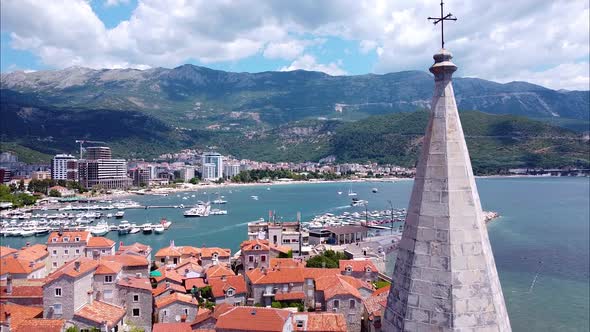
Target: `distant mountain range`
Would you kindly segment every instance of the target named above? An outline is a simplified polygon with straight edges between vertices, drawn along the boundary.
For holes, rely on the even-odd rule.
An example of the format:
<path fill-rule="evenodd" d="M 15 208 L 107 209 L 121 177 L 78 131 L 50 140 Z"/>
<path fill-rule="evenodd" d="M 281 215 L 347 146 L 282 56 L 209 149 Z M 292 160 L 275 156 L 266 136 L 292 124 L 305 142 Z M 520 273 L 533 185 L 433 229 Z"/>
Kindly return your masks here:
<path fill-rule="evenodd" d="M 23 147 L 50 154 L 61 150 L 74 151 L 76 137 L 109 141 L 115 150 L 128 157 L 148 157 L 172 149 L 213 144 L 244 157 L 275 159 L 273 137 L 289 140 L 300 136 L 289 128 L 298 128 L 313 135 L 299 155 L 302 159 L 336 153 L 344 160 L 365 158 L 335 151 L 339 129 L 359 125 L 359 120 L 379 115 L 428 109 L 433 89 L 433 77 L 426 72 L 410 71 L 382 75 L 332 76 L 318 72 L 298 71 L 286 72 L 236 73 L 221 71 L 190 65 L 184 65 L 173 69 L 157 68 L 142 71 L 130 69 L 98 70 L 76 67 L 56 71 L 16 72 L 1 75 L 0 101 L 3 121 L 0 125 L 4 146 Z M 590 113 L 590 91 L 558 91 L 523 82 L 501 84 L 476 78 L 454 78 L 454 87 L 459 110 L 476 110 L 491 114 L 518 115 L 586 132 Z M 259 144 L 271 144 L 267 152 L 247 144 L 255 141 Z M 243 143 L 240 151 L 234 151 L 226 142 Z M 368 147 L 373 142 L 360 142 Z M 476 117 L 488 116 L 479 112 Z"/>

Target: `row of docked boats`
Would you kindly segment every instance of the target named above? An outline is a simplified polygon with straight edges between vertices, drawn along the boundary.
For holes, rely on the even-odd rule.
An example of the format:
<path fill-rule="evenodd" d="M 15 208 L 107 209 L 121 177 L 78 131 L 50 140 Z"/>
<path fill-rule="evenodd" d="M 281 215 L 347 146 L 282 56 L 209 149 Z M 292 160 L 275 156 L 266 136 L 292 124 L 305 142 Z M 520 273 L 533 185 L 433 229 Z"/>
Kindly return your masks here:
<path fill-rule="evenodd" d="M 313 230 L 329 227 L 351 225 L 362 225 L 368 223 L 375 225 L 388 224 L 392 222 L 405 222 L 406 210 L 404 207 L 400 209 L 367 211 L 351 212 L 344 212 L 340 215 L 336 215 L 331 213 L 325 213 L 314 217 L 311 221 L 302 223 L 303 228 L 307 230 Z"/>

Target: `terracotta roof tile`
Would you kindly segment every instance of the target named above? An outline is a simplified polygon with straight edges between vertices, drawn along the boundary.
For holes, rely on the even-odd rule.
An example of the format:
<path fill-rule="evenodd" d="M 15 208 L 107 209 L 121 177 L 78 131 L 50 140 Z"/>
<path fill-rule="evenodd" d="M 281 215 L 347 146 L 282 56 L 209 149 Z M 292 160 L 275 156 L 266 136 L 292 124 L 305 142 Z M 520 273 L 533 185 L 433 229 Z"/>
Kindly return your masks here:
<path fill-rule="evenodd" d="M 42 317 L 43 313 L 43 307 L 28 306 L 13 304 L 4 304 L 0 303 L 0 323 L 4 323 L 6 320 L 6 312 L 10 313 L 11 321 L 11 326 L 16 327 L 25 320 L 33 318 Z"/>
<path fill-rule="evenodd" d="M 252 284 L 260 284 L 303 283 L 305 279 L 304 276 L 304 268 L 290 268 L 274 270 L 263 270 L 258 268 L 245 272 L 248 278 Z"/>
<path fill-rule="evenodd" d="M 386 286 L 381 288 L 376 291 L 368 298 L 363 301 L 364 306 L 369 315 L 369 319 L 372 320 L 376 317 L 380 317 L 386 307 L 388 294 L 389 294 L 390 286 Z"/>
<path fill-rule="evenodd" d="M 270 244 L 268 240 L 256 239 L 254 240 L 247 240 L 242 242 L 240 247 L 241 247 L 242 252 L 247 251 L 258 251 L 267 252 L 272 250 L 280 252 L 287 253 L 292 249 L 288 246 L 281 246 L 283 245 Z"/>
<path fill-rule="evenodd" d="M 206 269 L 205 274 L 206 272 L 207 279 L 218 278 L 218 277 L 229 276 L 233 276 L 236 274 L 231 269 L 222 264 L 217 264 L 219 265 L 213 265 Z"/>
<path fill-rule="evenodd" d="M 221 258 L 229 258 L 231 255 L 231 250 L 229 249 L 215 247 L 211 247 L 207 248 L 208 247 L 204 247 L 200 249 L 201 251 L 201 257 L 204 258 L 212 258 L 214 254 L 216 254 Z"/>
<path fill-rule="evenodd" d="M 35 263 L 34 261 L 22 259 L 21 257 L 16 258 L 12 256 L 7 256 L 0 259 L 0 274 L 4 274 L 8 273 L 13 274 L 29 274 L 40 269 L 45 268 L 45 264 L 43 262 L 39 262 Z"/>
<path fill-rule="evenodd" d="M 340 271 L 338 269 L 322 268 L 305 268 L 303 269 L 304 277 L 307 279 L 316 279 L 325 276 L 340 275 Z"/>
<path fill-rule="evenodd" d="M 343 314 L 339 313 L 327 313 L 324 312 L 320 313 L 295 313 L 293 319 L 293 330 L 296 331 L 321 332 L 347 332 L 347 327 L 346 320 Z M 297 320 L 304 320 L 301 318 L 305 318 L 306 323 L 303 328 L 297 328 Z"/>
<path fill-rule="evenodd" d="M 279 301 L 296 300 L 301 300 L 305 299 L 305 294 L 302 292 L 289 292 L 285 293 L 279 292 L 274 295 L 275 300 Z"/>
<path fill-rule="evenodd" d="M 48 256 L 50 254 L 47 250 L 47 246 L 43 244 L 34 244 L 34 245 L 27 247 L 23 247 L 18 253 L 18 257 L 23 259 L 35 261 L 40 260 Z"/>
<path fill-rule="evenodd" d="M 135 267 L 144 266 L 148 267 L 149 263 L 146 257 L 137 255 L 129 254 L 123 254 L 119 255 L 115 255 L 101 256 L 101 261 L 108 261 L 117 262 L 121 264 L 123 268 L 128 267 Z"/>
<path fill-rule="evenodd" d="M 122 264 L 112 261 L 100 260 L 97 268 L 95 272 L 96 275 L 111 274 L 118 274 L 122 269 Z"/>
<path fill-rule="evenodd" d="M 225 329 L 239 331 L 283 331 L 284 326 L 291 314 L 290 311 L 280 309 L 253 307 L 236 307 L 220 315 L 215 326 L 218 329 Z"/>
<path fill-rule="evenodd" d="M 305 267 L 305 263 L 299 260 L 291 258 L 271 258 L 269 267 L 272 268 L 301 268 Z"/>
<path fill-rule="evenodd" d="M 220 304 L 219 304 L 214 307 L 213 316 L 216 320 L 220 317 L 219 316 L 234 308 L 234 306 L 230 304 L 226 303 L 222 303 Z"/>
<path fill-rule="evenodd" d="M 13 282 L 12 293 L 7 295 L 6 290 L 5 281 L 3 286 L 0 286 L 0 299 L 23 298 L 43 298 L 43 286 L 47 279 L 14 279 Z"/>
<path fill-rule="evenodd" d="M 193 296 L 186 294 L 182 294 L 177 292 L 168 295 L 159 299 L 156 299 L 155 304 L 156 308 L 162 308 L 176 302 L 182 302 L 189 305 L 198 306 L 198 304 L 197 300 L 192 297 Z"/>
<path fill-rule="evenodd" d="M 110 248 L 114 247 L 115 243 L 114 241 L 105 237 L 91 237 L 88 242 L 87 245 L 88 248 Z"/>
<path fill-rule="evenodd" d="M 170 283 L 168 289 L 165 282 L 163 282 L 159 284 L 158 283 L 157 287 L 151 290 L 154 297 L 158 296 L 169 290 L 171 290 L 175 292 L 185 293 L 186 291 L 185 287 L 181 285 L 173 283 Z"/>
<path fill-rule="evenodd" d="M 239 275 L 233 275 L 231 276 L 227 276 L 225 277 L 208 279 L 208 282 L 211 287 L 213 296 L 216 298 L 225 296 L 226 292 L 231 288 L 235 289 L 234 290 L 234 295 L 243 294 L 247 293 L 246 284 L 243 276 Z"/>
<path fill-rule="evenodd" d="M 327 300 L 339 295 L 346 295 L 355 297 L 359 299 L 362 299 L 361 295 L 358 290 L 358 289 L 351 285 L 343 276 L 339 275 L 334 275 L 330 276 L 325 276 L 315 279 L 316 291 L 323 291 L 325 300 Z"/>
<path fill-rule="evenodd" d="M 83 307 L 75 313 L 75 315 L 83 318 L 100 324 L 105 321 L 110 328 L 114 326 L 124 317 L 126 312 L 124 308 L 115 305 L 100 301 L 94 300 L 92 304 L 88 304 Z"/>
<path fill-rule="evenodd" d="M 182 284 L 184 278 L 173 269 L 168 269 L 167 267 L 163 266 L 157 270 L 161 272 L 162 276 L 160 277 L 155 277 L 156 282 L 159 283 L 167 279 L 173 281 L 177 283 Z"/>
<path fill-rule="evenodd" d="M 46 244 L 63 243 L 63 238 L 68 238 L 68 242 L 74 242 L 75 244 L 75 240 L 78 236 L 80 238 L 80 242 L 86 243 L 91 236 L 89 232 L 83 231 L 63 231 L 60 236 L 60 232 L 55 231 L 50 234 Z"/>
<path fill-rule="evenodd" d="M 0 258 L 13 253 L 17 251 L 18 250 L 8 247 L 4 246 L 0 246 Z"/>
<path fill-rule="evenodd" d="M 170 257 L 191 256 L 198 257 L 201 252 L 202 251 L 198 248 L 190 246 L 170 246 L 161 249 L 155 254 L 155 258 L 156 257 L 162 258 L 167 256 Z"/>
<path fill-rule="evenodd" d="M 190 324 L 192 325 L 200 323 L 210 318 L 213 318 L 213 311 L 210 310 L 205 308 L 199 308 L 194 320 Z"/>
<path fill-rule="evenodd" d="M 152 289 L 151 284 L 148 278 L 126 277 L 124 277 L 120 279 L 117 283 L 119 286 L 126 287 L 134 288 L 147 290 L 151 291 Z"/>
<path fill-rule="evenodd" d="M 65 320 L 59 319 L 48 319 L 36 318 L 34 319 L 29 319 L 25 320 L 14 329 L 13 328 L 13 332 L 28 332 L 32 331 L 39 332 L 62 332 L 65 324 Z"/>
<path fill-rule="evenodd" d="M 47 278 L 47 283 L 50 283 L 59 278 L 65 275 L 76 278 L 89 272 L 96 269 L 98 266 L 98 261 L 89 258 L 81 257 L 67 263 L 57 270 L 50 274 Z M 79 268 L 75 269 L 78 262 L 79 264 Z"/>
<path fill-rule="evenodd" d="M 372 261 L 373 260 L 367 259 L 364 259 L 360 260 L 340 260 L 339 263 L 339 268 L 341 272 L 345 272 L 347 268 L 349 268 L 354 272 L 366 272 L 367 267 L 368 268 L 373 272 L 378 272 L 377 268 Z"/>
<path fill-rule="evenodd" d="M 204 268 L 200 265 L 198 259 L 196 258 L 191 257 L 186 260 L 180 265 L 179 265 L 174 268 L 180 275 L 185 276 L 186 272 L 186 270 L 191 271 L 197 272 L 198 273 L 202 273 L 204 272 Z"/>
<path fill-rule="evenodd" d="M 168 332 L 172 331 L 177 332 L 192 332 L 191 324 L 183 322 L 179 322 L 181 323 L 157 323 L 153 325 L 153 327 L 152 332 Z"/>
<path fill-rule="evenodd" d="M 186 291 L 190 291 L 191 290 L 193 286 L 195 286 L 200 289 L 201 288 L 207 286 L 207 284 L 205 283 L 203 278 L 188 278 L 190 279 L 185 279 L 185 287 Z"/>
<path fill-rule="evenodd" d="M 121 241 L 121 243 L 116 254 L 121 254 L 131 252 L 143 255 L 146 255 L 151 252 L 152 248 L 148 245 L 136 242 L 130 245 L 123 245 Z"/>

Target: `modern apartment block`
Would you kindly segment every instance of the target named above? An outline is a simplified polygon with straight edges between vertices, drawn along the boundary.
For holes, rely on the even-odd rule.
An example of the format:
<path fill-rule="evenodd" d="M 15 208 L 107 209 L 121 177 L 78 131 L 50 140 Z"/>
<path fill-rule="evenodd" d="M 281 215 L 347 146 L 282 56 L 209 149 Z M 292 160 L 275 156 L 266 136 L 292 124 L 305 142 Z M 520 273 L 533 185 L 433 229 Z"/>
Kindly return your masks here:
<path fill-rule="evenodd" d="M 202 161 L 202 176 L 203 180 L 208 181 L 214 181 L 218 180 L 223 177 L 223 163 L 222 156 L 218 153 L 209 152 L 203 154 Z"/>
<path fill-rule="evenodd" d="M 108 159 L 112 159 L 112 153 L 110 148 L 108 147 L 102 146 L 98 146 L 96 147 L 87 147 L 86 150 L 86 159 L 91 160 Z"/>
<path fill-rule="evenodd" d="M 51 178 L 55 180 L 63 180 L 78 181 L 78 161 L 73 155 L 65 154 L 58 154 L 52 159 L 51 168 Z"/>

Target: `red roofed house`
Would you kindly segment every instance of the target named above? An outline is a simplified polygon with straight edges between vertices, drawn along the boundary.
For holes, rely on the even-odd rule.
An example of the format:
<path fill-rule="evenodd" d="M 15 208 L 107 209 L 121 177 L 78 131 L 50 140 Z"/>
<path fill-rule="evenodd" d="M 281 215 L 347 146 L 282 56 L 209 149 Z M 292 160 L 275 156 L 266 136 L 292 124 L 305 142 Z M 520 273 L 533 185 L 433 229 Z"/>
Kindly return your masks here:
<path fill-rule="evenodd" d="M 223 303 L 215 306 L 212 311 L 208 310 L 200 310 L 195 320 L 191 322 L 192 330 L 214 329 L 217 320 L 219 316 L 228 311 L 233 309 L 235 307 L 227 303 Z"/>
<path fill-rule="evenodd" d="M 19 279 L 13 280 L 10 277 L 5 283 L 5 285 L 0 286 L 0 302 L 8 302 L 16 304 L 34 306 L 43 306 L 43 286 L 45 283 L 45 279 Z"/>
<path fill-rule="evenodd" d="M 370 282 L 375 282 L 378 278 L 378 271 L 372 260 L 368 259 L 363 259 L 359 260 L 339 260 L 339 267 L 342 274 L 354 277 L 363 280 Z"/>
<path fill-rule="evenodd" d="M 149 261 L 147 262 L 151 262 L 152 258 L 151 256 L 152 250 L 152 248 L 148 245 L 143 244 L 136 242 L 130 245 L 125 245 L 121 242 L 118 249 L 116 253 L 117 255 L 128 254 L 133 254 L 140 255 L 144 257 Z"/>
<path fill-rule="evenodd" d="M 91 237 L 91 233 L 84 231 L 71 231 L 57 232 L 58 231 L 50 233 L 47 243 L 47 249 L 49 253 L 49 258 L 50 271 L 54 271 L 74 259 L 85 256 L 86 250 L 86 246 Z"/>
<path fill-rule="evenodd" d="M 157 322 L 162 323 L 168 323 L 185 321 L 190 322 L 194 320 L 198 312 L 198 302 L 190 295 L 176 292 L 156 300 L 155 305 Z"/>
<path fill-rule="evenodd" d="M 20 257 L 18 252 L 14 253 L 14 254 L 0 258 L 0 280 L 6 280 L 9 276 L 14 279 L 35 279 L 44 278 L 47 274 L 45 262 L 36 262 L 32 260 L 28 260 Z"/>
<path fill-rule="evenodd" d="M 321 306 L 322 311 L 342 313 L 346 318 L 348 327 L 348 331 L 357 332 L 361 332 L 361 319 L 363 311 L 363 297 L 357 287 L 362 287 L 358 279 L 340 275 L 321 276 L 315 280 L 316 294 L 316 306 Z"/>
<path fill-rule="evenodd" d="M 90 239 L 88 240 L 85 252 L 86 257 L 97 259 L 98 257 L 110 255 L 115 255 L 115 243 L 114 241 L 104 237 L 90 237 Z"/>
<path fill-rule="evenodd" d="M 155 255 L 155 261 L 158 266 L 166 265 L 169 266 L 176 266 L 177 264 L 181 264 L 187 259 L 191 257 L 198 258 L 201 252 L 199 248 L 194 247 L 190 246 L 175 246 L 174 241 L 171 241 L 170 246 L 160 249 Z"/>
<path fill-rule="evenodd" d="M 11 331 L 16 332 L 28 332 L 32 331 L 37 332 L 65 332 L 65 321 L 61 319 L 48 319 L 34 318 L 32 319 L 27 319 L 20 323 L 16 328 Z"/>
<path fill-rule="evenodd" d="M 267 332 L 275 331 L 280 332 L 292 330 L 292 315 L 290 311 L 281 309 L 254 307 L 238 306 L 220 315 L 217 320 L 215 327 L 216 332 L 262 331 Z"/>
<path fill-rule="evenodd" d="M 280 253 L 288 254 L 291 249 L 290 247 L 270 244 L 268 240 L 255 239 L 241 242 L 241 255 L 240 257 L 243 268 L 245 271 L 260 267 L 261 268 L 268 268 L 270 259 L 278 257 Z"/>
<path fill-rule="evenodd" d="M 347 327 L 346 320 L 343 314 L 339 313 L 311 312 L 299 312 L 293 314 L 293 331 L 318 332 L 347 332 Z"/>
<path fill-rule="evenodd" d="M 231 275 L 229 276 L 225 276 L 218 278 L 214 278 L 208 279 L 208 283 L 211 288 L 214 299 L 216 304 L 227 303 L 233 305 L 243 305 L 246 303 L 247 293 L 247 288 L 243 275 Z"/>
<path fill-rule="evenodd" d="M 126 276 L 137 277 L 138 275 L 145 278 L 149 277 L 149 268 L 150 264 L 147 258 L 143 256 L 127 253 L 129 254 L 118 254 L 110 256 L 102 256 L 100 261 L 110 261 L 119 263 L 122 267 L 122 271 L 121 275 Z"/>
<path fill-rule="evenodd" d="M 229 249 L 214 247 L 206 248 L 208 247 L 202 247 L 200 250 L 200 258 L 202 267 L 207 267 L 210 265 L 226 264 L 224 265 L 230 266 L 231 250 Z"/>
<path fill-rule="evenodd" d="M 142 329 L 146 332 L 150 332 L 152 328 L 152 319 L 153 301 L 151 284 L 148 278 L 140 278 L 127 276 L 123 276 L 117 283 L 119 291 L 118 292 L 119 305 L 123 306 L 126 310 L 126 320 L 130 321 L 132 324 Z"/>
<path fill-rule="evenodd" d="M 387 304 L 387 299 L 391 286 L 387 286 L 381 288 L 377 290 L 369 297 L 364 300 L 363 321 L 363 330 L 369 332 L 382 332 L 381 320 L 384 314 L 385 308 Z"/>
<path fill-rule="evenodd" d="M 252 270 L 246 271 L 246 280 L 250 296 L 253 302 L 248 304 L 261 304 L 268 307 L 274 300 L 287 300 L 290 302 L 297 300 L 305 301 L 306 297 L 305 279 L 303 271 L 303 268 L 269 269 L 258 268 Z M 313 279 L 311 285 L 312 289 L 308 296 L 313 299 Z M 298 298 L 286 298 L 284 297 L 295 294 Z M 278 294 L 279 299 L 275 299 Z"/>
<path fill-rule="evenodd" d="M 38 307 L 26 306 L 15 304 L 4 304 L 0 303 L 0 331 L 12 331 L 21 324 L 24 320 L 34 318 L 38 318 L 42 317 L 43 311 L 43 307 Z"/>
<path fill-rule="evenodd" d="M 185 322 L 178 322 L 176 323 L 157 323 L 153 325 L 153 332 L 171 332 L 169 331 L 178 332 L 191 332 L 193 331 L 190 324 Z"/>
<path fill-rule="evenodd" d="M 76 194 L 74 190 L 69 189 L 62 186 L 53 186 L 47 189 L 47 193 L 48 195 L 51 191 L 55 190 L 60 193 L 60 197 L 64 197 L 75 196 Z"/>
<path fill-rule="evenodd" d="M 94 299 L 113 304 L 118 304 L 118 293 L 117 282 L 121 275 L 122 265 L 117 262 L 100 260 L 96 270 L 94 271 L 93 284 Z"/>
<path fill-rule="evenodd" d="M 101 330 L 111 331 L 113 329 L 122 331 L 123 329 L 126 310 L 119 306 L 96 300 L 91 300 L 75 313 L 72 320 L 76 326 L 82 330 L 87 329 L 97 328 Z"/>
<path fill-rule="evenodd" d="M 14 253 L 18 251 L 17 250 L 9 247 L 4 246 L 0 246 L 0 258 L 1 258 Z"/>
<path fill-rule="evenodd" d="M 98 266 L 98 262 L 89 258 L 81 257 L 73 261 L 69 262 L 49 275 L 43 289 L 43 296 L 44 318 L 56 318 L 69 320 L 73 318 L 76 311 L 88 303 L 92 301 L 93 278 L 94 272 Z"/>

